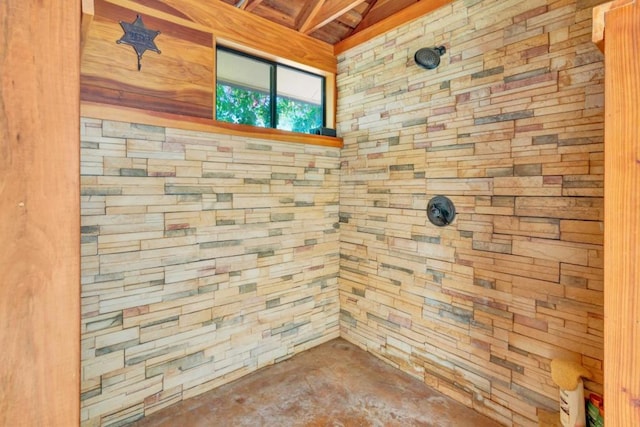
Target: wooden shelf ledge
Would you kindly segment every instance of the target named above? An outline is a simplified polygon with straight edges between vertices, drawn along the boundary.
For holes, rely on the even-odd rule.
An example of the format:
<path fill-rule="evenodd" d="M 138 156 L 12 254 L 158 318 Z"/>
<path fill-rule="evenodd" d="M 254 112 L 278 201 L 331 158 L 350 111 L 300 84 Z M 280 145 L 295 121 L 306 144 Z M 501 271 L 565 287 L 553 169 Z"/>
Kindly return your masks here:
<path fill-rule="evenodd" d="M 97 103 L 81 102 L 81 116 L 91 118 L 116 121 L 122 121 L 126 118 L 128 122 L 145 124 L 154 126 L 165 127 L 245 137 L 280 142 L 296 143 L 330 147 L 343 148 L 343 138 L 284 131 L 276 129 L 255 127 L 254 126 L 234 124 L 212 120 L 159 112 L 147 111 L 119 106 L 111 106 Z"/>

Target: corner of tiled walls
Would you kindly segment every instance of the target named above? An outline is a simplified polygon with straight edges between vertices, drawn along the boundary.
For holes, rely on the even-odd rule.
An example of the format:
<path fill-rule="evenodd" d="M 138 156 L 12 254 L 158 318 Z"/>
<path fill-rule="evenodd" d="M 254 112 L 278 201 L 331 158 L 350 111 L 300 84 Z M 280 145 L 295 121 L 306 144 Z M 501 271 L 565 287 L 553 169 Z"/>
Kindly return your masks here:
<path fill-rule="evenodd" d="M 541 410 L 557 410 L 557 389 L 550 379 L 549 360 L 558 357 L 579 362 L 593 373 L 586 390 L 602 393 L 603 333 L 603 58 L 591 42 L 591 8 L 602 0 L 457 0 L 429 15 L 339 56 L 338 95 L 338 127 L 346 145 L 343 150 L 82 118 L 82 426 L 119 426 L 340 335 L 450 396 L 507 425 L 536 425 Z M 451 226 L 439 228 L 427 222 L 426 208 L 429 198 L 440 193 L 453 199 L 459 214 Z M 447 46 L 439 69 L 426 71 L 413 64 L 415 50 L 439 45 Z"/>
<path fill-rule="evenodd" d="M 580 363 L 590 370 L 593 378 L 585 383 L 588 391 L 602 392 L 603 374 L 603 57 L 591 42 L 591 7 L 604 1 L 574 0 L 457 0 L 429 15 L 339 55 L 338 104 L 339 132 L 344 139 L 340 191 L 340 283 L 341 335 L 450 396 L 507 425 L 537 426 L 541 411 L 558 411 L 558 392 L 550 377 L 550 359 L 559 357 Z M 442 228 L 431 225 L 426 216 L 427 201 L 437 194 L 452 198 L 459 213 L 453 224 Z M 429 71 L 416 66 L 412 56 L 419 48 L 443 45 L 447 48 L 439 68 Z"/>
<path fill-rule="evenodd" d="M 82 426 L 121 426 L 173 403 L 208 390 L 339 335 L 338 255 L 339 149 L 258 140 L 85 118 L 81 121 L 82 249 L 82 373 L 81 420 Z"/>

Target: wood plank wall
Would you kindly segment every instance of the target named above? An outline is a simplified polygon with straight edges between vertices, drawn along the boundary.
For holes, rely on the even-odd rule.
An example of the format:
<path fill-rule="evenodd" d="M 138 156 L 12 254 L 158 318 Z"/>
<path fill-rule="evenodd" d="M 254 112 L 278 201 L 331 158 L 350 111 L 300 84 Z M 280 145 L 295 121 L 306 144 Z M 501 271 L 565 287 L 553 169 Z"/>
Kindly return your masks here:
<path fill-rule="evenodd" d="M 7 427 L 22 426 L 73 426 L 79 423 L 79 244 L 79 80 L 80 6 L 78 1 L 54 0 L 45 2 L 32 0 L 7 0 L 0 3 L 0 65 L 2 72 L 0 91 L 0 259 L 0 424 Z"/>
<path fill-rule="evenodd" d="M 213 34 L 149 15 L 143 17 L 145 26 L 149 29 L 161 31 L 161 40 L 155 42 L 161 46 L 161 54 L 147 50 L 141 61 L 142 70 L 138 71 L 136 54 L 132 46 L 114 43 L 124 34 L 119 21 L 132 23 L 136 18 L 136 12 L 109 2 L 99 0 L 95 4 L 95 14 L 83 53 L 81 88 L 81 100 L 144 110 L 170 113 L 213 120 L 214 43 Z"/>
<path fill-rule="evenodd" d="M 327 125 L 335 126 L 335 81 L 336 61 L 332 46 L 295 31 L 282 27 L 221 2 L 202 2 L 186 0 L 97 0 L 84 6 L 81 76 L 81 96 L 83 115 L 103 119 L 114 119 L 125 109 L 130 111 L 138 122 L 153 125 L 166 126 L 168 122 L 186 129 L 205 130 L 242 135 L 249 133 L 248 127 L 216 122 L 215 117 L 215 45 L 222 44 L 323 75 L 327 78 Z M 124 33 L 119 22 L 132 23 L 139 14 L 147 29 L 161 31 L 154 41 L 161 54 L 148 50 L 143 53 L 140 71 L 137 67 L 137 56 L 131 45 L 115 43 Z M 266 130 L 251 128 L 254 135 L 261 133 L 272 139 L 341 147 L 341 139 L 287 132 L 273 129 Z"/>

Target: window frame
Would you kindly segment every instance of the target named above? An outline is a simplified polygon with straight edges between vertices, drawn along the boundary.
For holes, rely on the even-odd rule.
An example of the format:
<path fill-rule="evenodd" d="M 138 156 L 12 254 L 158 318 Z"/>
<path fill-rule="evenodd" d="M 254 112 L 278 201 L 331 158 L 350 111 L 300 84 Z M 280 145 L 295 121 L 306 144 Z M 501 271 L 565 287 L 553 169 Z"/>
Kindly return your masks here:
<path fill-rule="evenodd" d="M 244 125 L 260 129 L 272 129 L 299 134 L 313 134 L 313 128 L 306 132 L 300 132 L 287 130 L 278 128 L 278 94 L 277 81 L 278 67 L 286 68 L 298 72 L 315 77 L 320 79 L 321 85 L 321 112 L 322 118 L 321 127 L 326 127 L 328 122 L 327 114 L 328 110 L 327 105 L 327 76 L 319 72 L 315 72 L 288 64 L 280 62 L 238 49 L 238 48 L 216 43 L 215 48 L 215 59 L 214 106 L 214 116 L 216 121 L 237 125 L 236 123 L 218 120 L 218 107 L 217 102 L 219 80 L 218 79 L 218 51 L 222 50 L 228 53 L 263 63 L 270 66 L 269 102 L 270 104 L 270 126 L 266 126 Z"/>

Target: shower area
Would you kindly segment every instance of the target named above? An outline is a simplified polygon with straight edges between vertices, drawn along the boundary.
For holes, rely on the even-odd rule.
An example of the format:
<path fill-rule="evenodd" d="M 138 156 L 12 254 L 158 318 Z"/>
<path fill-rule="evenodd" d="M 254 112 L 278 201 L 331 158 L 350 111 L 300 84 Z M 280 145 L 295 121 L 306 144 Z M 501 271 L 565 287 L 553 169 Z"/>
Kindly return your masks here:
<path fill-rule="evenodd" d="M 107 118 L 85 108 L 81 122 L 82 270 L 82 425 L 122 425 L 218 387 L 331 340 L 340 337 L 463 404 L 505 425 L 536 425 L 544 414 L 558 411 L 558 391 L 550 376 L 550 361 L 556 357 L 579 363 L 592 373 L 585 383 L 587 393 L 603 393 L 603 56 L 591 41 L 591 2 L 517 1 L 457 1 L 337 55 L 337 129 L 343 148 L 292 143 L 167 126 L 139 124 L 114 107 Z M 456 216 L 435 225 L 429 219 L 429 202 L 438 195 L 452 202 Z M 146 53 L 142 70 L 152 69 L 163 56 Z"/>
<path fill-rule="evenodd" d="M 558 388 L 551 377 L 551 360 L 562 358 L 586 370 L 585 394 L 604 395 L 604 56 L 592 40 L 592 11 L 602 0 L 455 0 L 360 44 L 332 46 L 330 57 L 336 61 L 335 126 L 338 138 L 317 135 L 319 145 L 274 133 L 236 132 L 209 126 L 214 100 L 215 19 L 207 24 L 206 6 L 185 0 L 140 1 L 96 0 L 81 54 L 80 87 L 80 277 L 80 426 L 120 426 L 140 423 L 167 408 L 171 411 L 272 369 L 285 373 L 269 381 L 276 383 L 307 375 L 321 384 L 325 367 L 314 364 L 287 378 L 287 365 L 306 357 L 325 360 L 338 374 L 363 357 L 405 376 L 391 380 L 390 389 L 410 379 L 502 426 L 536 426 L 558 416 Z M 157 51 L 138 52 L 115 43 L 122 34 L 118 21 L 134 25 L 140 12 L 148 29 L 164 28 L 157 38 Z M 131 96 L 134 79 L 173 81 L 171 100 L 152 90 L 141 97 Z M 189 124 L 168 110 L 177 106 L 187 112 Z M 104 53 L 127 48 L 127 59 Z M 235 390 L 233 403 L 242 404 L 248 397 Z M 299 386 L 311 395 L 320 391 L 309 383 Z M 168 76 L 165 67 L 185 70 Z"/>

